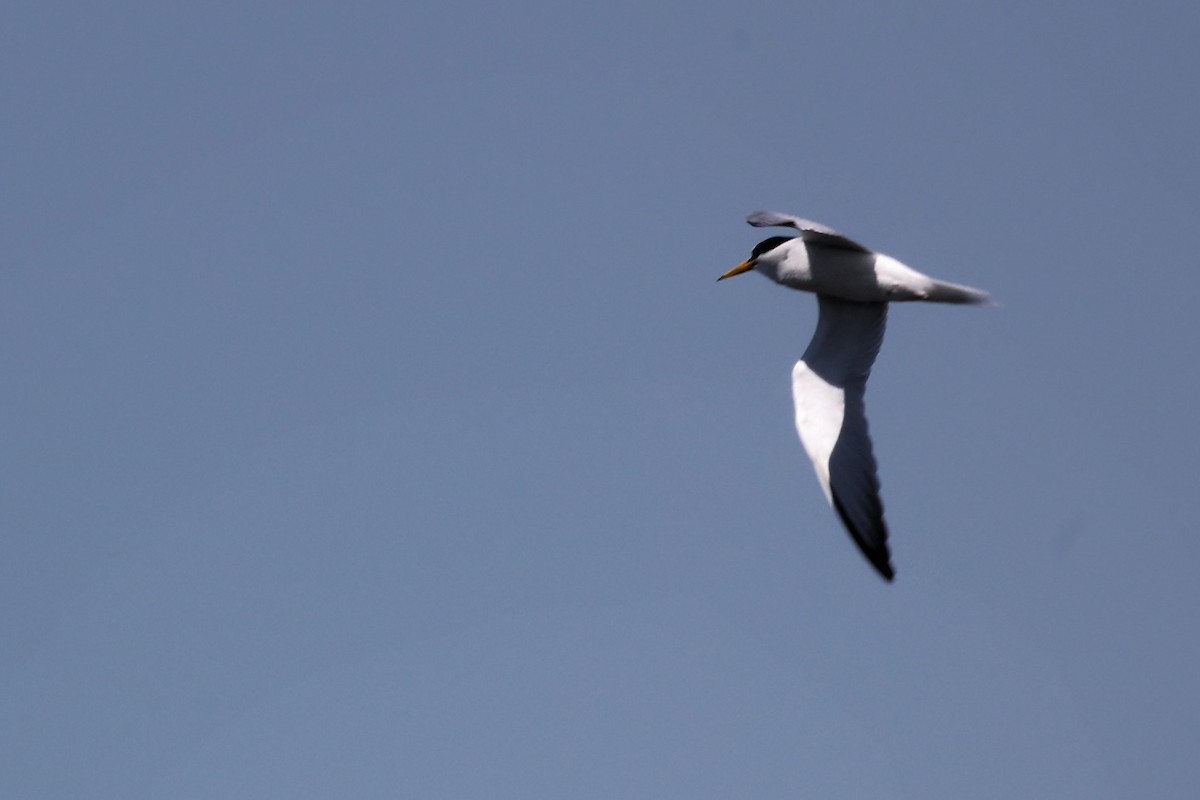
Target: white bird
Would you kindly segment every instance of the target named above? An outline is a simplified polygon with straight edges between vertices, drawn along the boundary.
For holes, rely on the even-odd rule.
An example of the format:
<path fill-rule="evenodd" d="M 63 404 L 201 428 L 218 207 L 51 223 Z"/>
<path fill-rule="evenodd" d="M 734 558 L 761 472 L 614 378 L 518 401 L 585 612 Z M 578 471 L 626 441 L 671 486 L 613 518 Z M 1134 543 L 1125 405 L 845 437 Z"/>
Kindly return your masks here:
<path fill-rule="evenodd" d="M 864 407 L 865 386 L 883 339 L 889 302 L 918 301 L 977 305 L 990 303 L 987 292 L 930 278 L 886 255 L 871 250 L 821 224 L 776 212 L 758 211 L 746 219 L 754 227 L 781 226 L 799 230 L 797 237 L 774 236 L 755 245 L 750 258 L 721 275 L 719 281 L 754 269 L 783 286 L 818 294 L 819 317 L 815 334 L 792 373 L 796 428 L 825 494 L 860 550 L 887 581 L 894 579 L 877 473 Z"/>

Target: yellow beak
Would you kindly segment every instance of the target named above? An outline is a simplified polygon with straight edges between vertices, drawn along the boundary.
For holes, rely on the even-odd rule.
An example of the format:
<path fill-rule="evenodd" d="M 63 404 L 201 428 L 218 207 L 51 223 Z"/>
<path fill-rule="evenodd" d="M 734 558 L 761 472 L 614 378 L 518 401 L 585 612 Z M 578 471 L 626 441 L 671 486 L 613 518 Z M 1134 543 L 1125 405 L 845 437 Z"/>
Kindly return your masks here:
<path fill-rule="evenodd" d="M 718 278 L 718 281 L 738 275 L 753 269 L 754 266 L 753 259 L 749 259 L 736 266 L 726 272 Z"/>

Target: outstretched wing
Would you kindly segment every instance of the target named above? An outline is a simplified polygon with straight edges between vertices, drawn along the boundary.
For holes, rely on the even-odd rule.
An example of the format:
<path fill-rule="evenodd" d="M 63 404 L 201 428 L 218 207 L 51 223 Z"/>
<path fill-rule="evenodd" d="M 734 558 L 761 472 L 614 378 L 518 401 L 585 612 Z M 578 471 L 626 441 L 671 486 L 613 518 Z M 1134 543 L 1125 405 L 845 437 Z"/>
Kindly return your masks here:
<path fill-rule="evenodd" d="M 793 390 L 797 430 L 827 498 L 864 555 L 887 581 L 893 578 L 877 472 L 865 414 L 864 399 L 866 383 L 879 350 L 886 325 L 887 303 L 856 303 L 819 294 L 819 318 L 816 331 L 803 357 L 793 368 Z"/>
<path fill-rule="evenodd" d="M 804 241 L 829 247 L 852 250 L 869 253 L 874 251 L 840 234 L 831 228 L 813 221 L 772 211 L 757 211 L 747 216 L 747 222 L 754 227 L 789 227 L 799 231 Z"/>

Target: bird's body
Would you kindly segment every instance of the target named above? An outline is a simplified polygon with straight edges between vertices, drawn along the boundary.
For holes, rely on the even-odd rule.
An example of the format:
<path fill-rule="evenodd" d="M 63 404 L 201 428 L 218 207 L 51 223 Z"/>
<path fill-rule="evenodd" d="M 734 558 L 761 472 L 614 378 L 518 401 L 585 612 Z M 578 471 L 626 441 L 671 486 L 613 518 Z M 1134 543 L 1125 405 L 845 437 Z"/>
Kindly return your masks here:
<path fill-rule="evenodd" d="M 746 220 L 755 227 L 782 226 L 797 229 L 797 237 L 772 237 L 758 244 L 748 260 L 721 276 L 721 280 L 754 268 L 781 285 L 818 294 L 819 316 L 816 333 L 792 374 L 797 430 L 827 498 L 862 552 L 888 581 L 893 577 L 877 473 L 864 410 L 865 385 L 883 339 L 888 302 L 919 301 L 963 304 L 987 304 L 989 295 L 982 291 L 930 278 L 889 256 L 874 252 L 818 223 L 774 212 L 756 212 Z"/>
<path fill-rule="evenodd" d="M 734 274 L 753 268 L 778 283 L 795 289 L 862 303 L 879 303 L 903 301 L 919 301 L 957 303 L 984 303 L 989 299 L 985 292 L 931 278 L 907 266 L 891 256 L 875 252 L 818 223 L 772 212 L 756 212 L 747 219 L 752 226 L 791 226 L 801 233 L 795 237 L 772 237 L 760 243 L 751 259 L 730 271 Z"/>

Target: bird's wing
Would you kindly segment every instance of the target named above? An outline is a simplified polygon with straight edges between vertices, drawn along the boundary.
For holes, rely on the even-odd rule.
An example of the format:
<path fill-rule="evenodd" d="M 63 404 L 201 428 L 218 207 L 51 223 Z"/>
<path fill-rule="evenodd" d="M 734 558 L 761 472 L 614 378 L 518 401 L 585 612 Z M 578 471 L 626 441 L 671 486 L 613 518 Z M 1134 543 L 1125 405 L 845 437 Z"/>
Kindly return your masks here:
<path fill-rule="evenodd" d="M 797 430 L 828 499 L 863 554 L 888 581 L 893 576 L 877 473 L 864 407 L 865 386 L 882 341 L 886 323 L 887 303 L 860 303 L 819 295 L 819 320 L 814 337 L 793 371 L 793 390 Z"/>
<path fill-rule="evenodd" d="M 829 247 L 871 253 L 870 249 L 840 234 L 831 228 L 816 222 L 777 212 L 767 211 L 757 211 L 747 216 L 747 222 L 754 227 L 790 227 L 799 231 L 804 241 Z"/>

